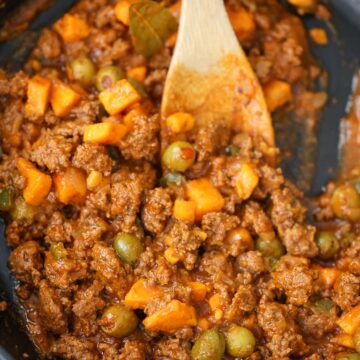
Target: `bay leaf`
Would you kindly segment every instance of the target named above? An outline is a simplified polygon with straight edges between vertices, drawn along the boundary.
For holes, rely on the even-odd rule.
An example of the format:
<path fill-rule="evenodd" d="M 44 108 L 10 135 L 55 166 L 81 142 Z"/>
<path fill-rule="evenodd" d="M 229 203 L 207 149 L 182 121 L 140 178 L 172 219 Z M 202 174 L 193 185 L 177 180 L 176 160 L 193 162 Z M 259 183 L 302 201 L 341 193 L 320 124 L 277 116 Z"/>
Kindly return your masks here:
<path fill-rule="evenodd" d="M 160 50 L 166 39 L 170 37 L 177 29 L 178 25 L 177 21 L 163 4 L 150 0 L 142 0 L 131 5 L 129 11 L 129 22 L 130 32 L 133 44 L 136 51 L 148 58 L 152 56 Z"/>

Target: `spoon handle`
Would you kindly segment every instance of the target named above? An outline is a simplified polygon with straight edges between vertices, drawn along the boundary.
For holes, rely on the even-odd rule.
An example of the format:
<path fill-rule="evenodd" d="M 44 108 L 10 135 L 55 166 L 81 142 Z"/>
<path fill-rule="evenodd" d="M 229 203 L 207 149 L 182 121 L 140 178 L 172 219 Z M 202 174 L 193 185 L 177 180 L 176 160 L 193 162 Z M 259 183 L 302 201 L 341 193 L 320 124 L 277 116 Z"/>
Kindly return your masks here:
<path fill-rule="evenodd" d="M 174 56 L 182 64 L 191 68 L 196 71 L 207 71 L 210 66 L 215 64 L 225 55 L 232 54 L 239 56 L 240 50 L 239 44 L 231 25 L 225 8 L 223 0 L 183 0 L 181 14 L 181 19 L 177 43 Z"/>

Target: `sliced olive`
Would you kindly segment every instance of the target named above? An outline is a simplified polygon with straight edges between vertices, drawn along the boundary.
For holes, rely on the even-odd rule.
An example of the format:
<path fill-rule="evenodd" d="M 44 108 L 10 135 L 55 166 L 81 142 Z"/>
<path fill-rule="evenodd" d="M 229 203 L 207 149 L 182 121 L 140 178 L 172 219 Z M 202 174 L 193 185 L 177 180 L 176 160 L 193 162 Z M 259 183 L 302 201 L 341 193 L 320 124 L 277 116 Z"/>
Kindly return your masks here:
<path fill-rule="evenodd" d="M 0 189 L 0 211 L 7 211 L 11 210 L 14 205 L 14 194 L 13 190 L 9 189 L 10 188 Z"/>
<path fill-rule="evenodd" d="M 195 160 L 196 153 L 193 147 L 190 143 L 183 141 L 176 141 L 167 147 L 164 152 L 162 156 L 162 162 L 169 170 L 174 171 L 183 172 L 187 170 L 187 169 L 191 167 Z"/>
<path fill-rule="evenodd" d="M 311 308 L 314 313 L 329 313 L 335 306 L 334 302 L 330 299 L 328 298 L 325 298 L 321 299 L 312 304 Z"/>
<path fill-rule="evenodd" d="M 226 333 L 225 333 L 227 353 L 232 356 L 241 358 L 249 356 L 253 353 L 255 348 L 256 340 L 252 332 L 249 330 L 247 328 L 235 325 L 232 325 Z"/>
<path fill-rule="evenodd" d="M 86 86 L 92 84 L 96 71 L 95 65 L 94 64 L 89 58 L 85 56 L 82 56 L 72 61 L 70 65 L 71 75 L 73 79 Z"/>
<path fill-rule="evenodd" d="M 110 87 L 118 81 L 125 78 L 125 74 L 124 72 L 120 67 L 112 65 L 108 65 L 100 69 L 96 75 L 96 86 L 99 91 L 102 91 Z"/>
<path fill-rule="evenodd" d="M 278 238 L 274 238 L 274 239 L 270 241 L 260 238 L 259 237 L 256 241 L 256 249 L 260 252 L 266 257 L 270 257 L 273 258 L 278 259 L 283 255 L 285 254 L 285 248 L 284 246 Z"/>
<path fill-rule="evenodd" d="M 129 264 L 134 264 L 144 250 L 141 240 L 134 235 L 127 233 L 122 232 L 116 235 L 113 242 L 113 246 L 117 254 L 121 260 Z"/>
<path fill-rule="evenodd" d="M 340 247 L 339 241 L 333 233 L 329 231 L 321 231 L 317 233 L 316 237 L 316 241 L 319 251 L 319 252 L 318 256 L 322 259 L 326 260 L 332 258 L 338 251 Z"/>
<path fill-rule="evenodd" d="M 350 221 L 355 222 L 360 220 L 360 195 L 352 184 L 345 184 L 338 187 L 335 191 L 332 196 L 331 202 L 332 208 L 336 216 L 341 219 Z"/>
<path fill-rule="evenodd" d="M 216 330 L 212 329 L 210 330 L 206 330 L 203 332 L 201 334 L 194 344 L 191 351 L 191 355 L 193 360 L 221 360 L 223 356 L 225 349 L 225 342 L 224 335 Z"/>
<path fill-rule="evenodd" d="M 240 151 L 238 147 L 232 144 L 229 145 L 224 149 L 225 155 L 229 156 L 233 156 L 239 154 L 239 150 Z"/>
<path fill-rule="evenodd" d="M 104 311 L 101 318 L 99 322 L 102 330 L 108 335 L 112 336 L 116 338 L 122 338 L 127 336 L 131 334 L 136 328 L 138 324 L 138 318 L 132 310 L 121 304 L 117 304 L 109 307 Z"/>

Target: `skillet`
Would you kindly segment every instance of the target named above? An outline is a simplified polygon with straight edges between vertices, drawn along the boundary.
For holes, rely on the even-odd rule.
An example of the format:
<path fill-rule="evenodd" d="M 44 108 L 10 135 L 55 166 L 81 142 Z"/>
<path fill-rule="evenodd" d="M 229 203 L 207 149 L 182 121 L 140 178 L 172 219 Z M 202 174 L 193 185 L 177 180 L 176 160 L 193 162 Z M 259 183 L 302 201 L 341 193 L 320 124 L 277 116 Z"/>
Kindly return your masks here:
<path fill-rule="evenodd" d="M 339 122 L 344 113 L 351 92 L 353 79 L 356 69 L 360 69 L 360 0 L 329 0 L 329 7 L 332 13 L 332 20 L 330 25 L 311 16 L 305 16 L 303 20 L 307 28 L 321 27 L 326 30 L 330 38 L 330 44 L 324 47 L 316 46 L 310 42 L 311 50 L 320 63 L 321 67 L 326 69 L 330 79 L 327 90 L 330 100 L 324 110 L 317 128 L 317 145 L 309 144 L 307 130 L 298 123 L 290 121 L 279 124 L 274 124 L 277 135 L 277 142 L 282 149 L 290 149 L 291 155 L 282 161 L 282 168 L 287 178 L 299 184 L 299 180 L 304 174 L 305 164 L 309 162 L 314 164 L 314 172 L 303 187 L 309 196 L 318 194 L 328 181 L 335 176 L 338 165 Z M 0 218 L 0 301 L 5 298 L 9 305 L 7 311 L 0 313 L 0 360 L 12 360 L 23 359 L 25 353 L 27 359 L 39 359 L 31 343 L 22 329 L 21 322 L 14 292 L 15 281 L 11 276 L 7 267 L 7 260 L 9 253 L 4 237 L 4 222 Z M 53 6 L 36 17 L 29 27 L 33 42 L 42 27 L 50 25 L 58 18 L 69 9 L 76 0 L 54 0 Z M 18 49 L 22 41 L 16 44 L 0 44 L 0 65 L 2 68 L 11 57 L 13 51 Z M 24 1 L 20 0 L 0 1 L 0 21 L 17 8 Z M 11 61 L 7 63 L 14 69 L 22 64 Z M 305 146 L 311 148 L 305 157 L 303 150 Z M 24 57 L 31 48 L 27 48 L 20 56 Z M 295 10 L 290 7 L 290 12 Z"/>

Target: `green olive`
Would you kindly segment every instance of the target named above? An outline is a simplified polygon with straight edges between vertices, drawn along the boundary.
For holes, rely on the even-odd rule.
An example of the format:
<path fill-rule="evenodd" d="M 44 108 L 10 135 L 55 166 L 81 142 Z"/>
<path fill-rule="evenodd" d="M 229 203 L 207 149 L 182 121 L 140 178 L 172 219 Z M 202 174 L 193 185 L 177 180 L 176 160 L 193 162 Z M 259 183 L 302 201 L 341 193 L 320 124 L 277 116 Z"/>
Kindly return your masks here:
<path fill-rule="evenodd" d="M 240 151 L 238 147 L 233 144 L 228 145 L 224 150 L 225 154 L 225 155 L 229 156 L 233 156 L 238 155 Z"/>
<path fill-rule="evenodd" d="M 86 86 L 92 84 L 96 71 L 95 65 L 94 64 L 89 58 L 85 56 L 82 56 L 72 61 L 70 65 L 71 74 L 74 80 L 78 81 L 81 84 Z"/>
<path fill-rule="evenodd" d="M 332 258 L 338 251 L 340 247 L 339 241 L 338 240 L 332 232 L 328 231 L 321 231 L 316 234 L 316 243 L 318 247 L 319 251 L 319 255 L 318 253 L 319 258 L 324 259 L 324 260 Z"/>
<path fill-rule="evenodd" d="M 121 260 L 129 264 L 134 264 L 138 258 L 144 250 L 141 240 L 135 236 L 131 234 L 122 232 L 116 235 L 113 242 L 113 246 L 117 254 Z"/>
<path fill-rule="evenodd" d="M 131 334 L 135 330 L 138 325 L 139 320 L 133 311 L 127 307 L 121 304 L 117 304 L 109 307 L 104 311 L 100 320 L 99 323 L 103 331 L 108 335 L 112 336 L 116 338 L 122 338 L 127 336 Z"/>
<path fill-rule="evenodd" d="M 359 353 L 360 353 L 360 329 L 357 329 L 353 337 L 356 351 Z"/>
<path fill-rule="evenodd" d="M 15 220 L 23 220 L 32 221 L 36 214 L 36 207 L 33 206 L 26 203 L 24 199 L 22 197 L 18 197 L 15 201 L 15 202 L 14 206 L 10 213 L 11 217 Z"/>
<path fill-rule="evenodd" d="M 277 259 L 278 259 L 283 255 L 285 254 L 285 248 L 284 246 L 278 238 L 274 238 L 274 239 L 270 241 L 263 239 L 259 237 L 256 241 L 256 249 L 263 254 L 263 256 L 272 258 Z"/>
<path fill-rule="evenodd" d="M 360 360 L 360 354 L 354 353 L 344 352 L 343 352 L 336 354 L 335 360 Z"/>
<path fill-rule="evenodd" d="M 330 299 L 328 298 L 324 298 L 317 301 L 312 304 L 311 308 L 313 312 L 318 314 L 323 313 L 329 313 L 335 306 L 334 302 Z"/>
<path fill-rule="evenodd" d="M 169 170 L 174 171 L 182 172 L 186 171 L 190 167 L 191 167 L 194 162 L 196 153 L 193 147 L 190 143 L 183 141 L 176 141 L 167 147 L 164 152 L 162 156 L 162 162 Z"/>
<path fill-rule="evenodd" d="M 191 355 L 193 360 L 218 360 L 222 359 L 225 349 L 225 339 L 223 334 L 216 330 L 212 329 L 203 331 L 194 344 L 191 351 Z"/>
<path fill-rule="evenodd" d="M 0 189 L 0 211 L 7 211 L 11 210 L 14 205 L 14 194 L 13 190 L 9 189 L 10 188 Z"/>
<path fill-rule="evenodd" d="M 98 91 L 102 91 L 110 87 L 118 81 L 125 78 L 125 74 L 124 72 L 120 67 L 112 65 L 108 65 L 100 69 L 96 75 L 96 86 L 98 90 Z"/>
<path fill-rule="evenodd" d="M 254 351 L 256 340 L 252 332 L 249 330 L 247 328 L 235 325 L 232 325 L 229 329 L 225 334 L 226 342 L 226 349 L 228 354 L 234 357 L 238 357 L 243 358 L 251 355 Z"/>
<path fill-rule="evenodd" d="M 338 187 L 335 191 L 332 196 L 331 202 L 332 208 L 336 216 L 341 219 L 350 221 L 355 222 L 360 220 L 360 195 L 352 184 L 345 184 Z"/>
<path fill-rule="evenodd" d="M 49 250 L 55 259 L 58 260 L 64 259 L 67 255 L 67 251 L 65 248 L 63 243 L 59 242 L 60 243 L 55 243 L 51 245 Z"/>

